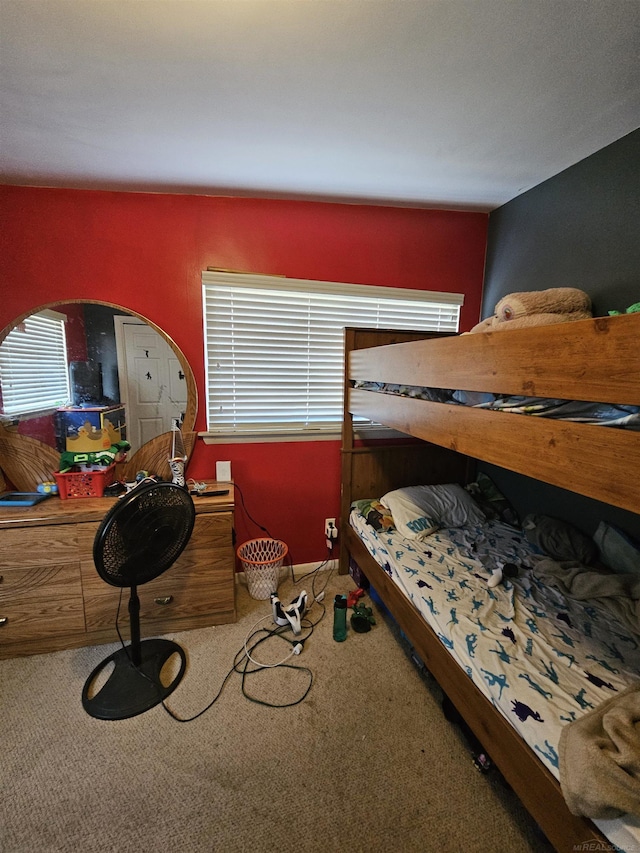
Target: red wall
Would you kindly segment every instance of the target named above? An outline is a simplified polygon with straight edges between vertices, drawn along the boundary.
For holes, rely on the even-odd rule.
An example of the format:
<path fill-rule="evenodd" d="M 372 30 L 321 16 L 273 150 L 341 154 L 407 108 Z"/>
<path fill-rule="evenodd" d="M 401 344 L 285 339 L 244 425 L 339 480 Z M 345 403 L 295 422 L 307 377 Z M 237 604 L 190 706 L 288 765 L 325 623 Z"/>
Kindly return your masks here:
<path fill-rule="evenodd" d="M 3 273 L 0 329 L 19 315 L 49 301 L 82 298 L 113 302 L 142 314 L 165 330 L 185 353 L 194 371 L 201 401 L 196 429 L 205 429 L 201 285 L 201 271 L 212 266 L 300 278 L 459 292 L 465 293 L 461 330 L 468 329 L 479 320 L 488 216 L 480 213 L 283 200 L 48 189 L 2 186 L 0 190 L 3 218 L 0 240 Z M 288 543 L 294 564 L 324 559 L 324 518 L 339 515 L 340 454 L 338 441 L 208 446 L 198 442 L 187 474 L 197 479 L 215 477 L 215 460 L 231 460 L 233 477 L 242 489 L 248 513 L 260 524 Z M 238 543 L 261 533 L 239 506 L 236 517 Z"/>

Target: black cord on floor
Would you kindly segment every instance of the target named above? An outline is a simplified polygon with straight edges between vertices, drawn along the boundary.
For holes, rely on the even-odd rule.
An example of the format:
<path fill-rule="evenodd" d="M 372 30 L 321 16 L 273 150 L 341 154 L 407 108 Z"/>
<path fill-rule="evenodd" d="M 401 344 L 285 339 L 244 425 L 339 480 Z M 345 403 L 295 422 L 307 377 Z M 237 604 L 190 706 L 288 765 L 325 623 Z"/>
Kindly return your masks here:
<path fill-rule="evenodd" d="M 306 698 L 313 684 L 313 673 L 308 667 L 285 663 L 273 665 L 261 665 L 252 660 L 247 654 L 246 644 L 259 634 L 264 634 L 252 644 L 248 650 L 251 657 L 255 649 L 264 642 L 275 637 L 279 637 L 291 645 L 304 644 L 310 637 L 316 624 L 321 620 L 322 616 L 314 624 L 306 619 L 301 620 L 303 627 L 311 629 L 306 636 L 289 638 L 282 635 L 289 627 L 280 627 L 273 629 L 262 628 L 252 632 L 243 646 L 235 655 L 233 665 L 225 676 L 218 692 L 208 705 L 195 715 L 187 718 L 181 718 L 162 701 L 162 705 L 169 715 L 178 722 L 184 723 L 193 721 L 201 716 L 213 706 L 219 699 L 227 682 L 234 672 L 238 673 L 242 676 L 241 685 L 243 696 L 254 703 L 273 708 L 288 708 L 299 704 Z M 259 699 L 248 693 L 246 686 L 248 676 L 279 668 L 284 668 L 307 672 L 309 680 L 302 696 L 291 702 L 283 703 L 273 703 Z"/>
<path fill-rule="evenodd" d="M 312 577 L 312 581 L 311 585 L 312 591 L 312 600 L 317 603 L 320 603 L 317 597 L 323 594 L 335 570 L 335 566 L 331 566 L 321 590 L 316 591 L 316 582 L 318 578 L 318 573 L 331 562 L 331 551 L 328 557 L 315 568 L 298 578 L 293 580 L 294 585 L 300 583 L 309 577 Z"/>
<path fill-rule="evenodd" d="M 263 666 L 250 659 L 243 648 L 235 656 L 233 670 L 242 674 L 241 685 L 243 696 L 254 703 L 268 707 L 277 708 L 293 707 L 303 702 L 310 690 L 313 682 L 313 673 L 308 667 L 291 664 L 285 662 L 272 666 Z M 283 669 L 281 668 L 296 670 L 307 673 L 309 678 L 308 684 L 303 694 L 296 700 L 286 703 L 272 703 L 265 700 L 258 699 L 247 692 L 246 685 L 248 676 L 266 672 L 270 669 Z M 277 629 L 273 630 L 264 629 L 254 632 L 251 636 L 265 632 L 265 636 L 257 640 L 250 649 L 249 653 L 252 658 L 252 652 L 262 643 L 274 636 L 280 636 L 289 643 L 294 644 L 300 643 L 303 645 L 313 632 L 313 624 L 307 637 L 298 637 L 291 640 L 282 636 L 281 631 Z M 253 669 L 249 668 L 252 663 Z"/>
<path fill-rule="evenodd" d="M 240 496 L 240 500 L 241 508 L 247 518 L 251 522 L 271 539 L 275 539 L 274 538 L 268 529 L 255 520 L 247 510 L 243 493 L 241 488 L 238 484 L 234 482 L 234 490 L 237 491 Z M 288 565 L 291 573 L 292 581 L 293 579 L 293 566 L 292 557 L 288 549 L 284 562 Z"/>
<path fill-rule="evenodd" d="M 313 684 L 313 673 L 308 667 L 285 663 L 273 665 L 263 665 L 252 660 L 254 650 L 264 642 L 275 637 L 279 637 L 294 647 L 299 644 L 303 646 L 313 633 L 314 628 L 324 617 L 326 609 L 322 603 L 318 602 L 323 611 L 315 623 L 306 617 L 301 620 L 301 626 L 309 631 L 305 636 L 295 636 L 291 639 L 282 635 L 289 630 L 289 626 L 279 626 L 273 629 L 263 628 L 252 631 L 242 648 L 235 654 L 233 666 L 226 674 L 216 695 L 203 709 L 191 717 L 185 718 L 180 717 L 166 705 L 165 700 L 161 702 L 163 709 L 176 721 L 182 723 L 192 722 L 202 716 L 218 701 L 227 683 L 234 672 L 241 674 L 241 687 L 243 696 L 254 703 L 273 708 L 288 708 L 299 704 L 306 698 Z M 257 698 L 248 693 L 246 686 L 248 676 L 280 668 L 285 668 L 306 672 L 309 677 L 308 685 L 301 696 L 292 702 L 284 703 L 272 703 Z M 135 667 L 139 674 L 150 682 L 155 683 L 147 674 L 134 664 L 119 627 L 119 618 L 123 591 L 121 587 L 116 615 L 115 626 L 122 648 L 125 652 L 131 665 Z M 247 650 L 247 644 L 259 634 L 265 635 L 260 637 Z"/>

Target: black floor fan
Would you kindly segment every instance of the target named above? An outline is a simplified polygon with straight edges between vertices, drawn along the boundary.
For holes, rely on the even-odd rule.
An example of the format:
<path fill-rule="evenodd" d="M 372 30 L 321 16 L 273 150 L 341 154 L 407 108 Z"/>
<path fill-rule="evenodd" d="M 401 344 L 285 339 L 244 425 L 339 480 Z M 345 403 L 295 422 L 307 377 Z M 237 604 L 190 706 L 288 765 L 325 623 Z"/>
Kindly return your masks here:
<path fill-rule="evenodd" d="M 99 528 L 94 541 L 93 554 L 95 566 L 101 578 L 112 586 L 130 588 L 129 609 L 131 642 L 108 657 L 94 670 L 85 683 L 81 701 L 87 713 L 96 718 L 111 720 L 130 718 L 146 711 L 158 704 L 176 688 L 186 669 L 186 655 L 179 645 L 164 638 L 140 640 L 140 604 L 136 587 L 157 577 L 169 568 L 184 550 L 192 533 L 195 517 L 193 500 L 185 488 L 169 482 L 152 482 L 139 485 L 121 499 L 108 511 Z M 180 657 L 180 669 L 167 686 L 161 682 L 161 670 L 175 653 Z M 95 689 L 106 667 L 113 667 L 103 685 Z"/>

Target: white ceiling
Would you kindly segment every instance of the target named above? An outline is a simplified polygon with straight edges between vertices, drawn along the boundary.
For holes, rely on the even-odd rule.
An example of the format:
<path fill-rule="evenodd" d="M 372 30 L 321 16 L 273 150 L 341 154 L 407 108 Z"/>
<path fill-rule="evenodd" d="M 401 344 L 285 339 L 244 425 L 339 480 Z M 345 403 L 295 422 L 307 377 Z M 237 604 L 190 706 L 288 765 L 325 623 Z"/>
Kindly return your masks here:
<path fill-rule="evenodd" d="M 333 199 L 491 210 L 640 126 L 640 0 L 163 0 L 0 0 L 1 121 L 0 182 L 29 185 Z"/>

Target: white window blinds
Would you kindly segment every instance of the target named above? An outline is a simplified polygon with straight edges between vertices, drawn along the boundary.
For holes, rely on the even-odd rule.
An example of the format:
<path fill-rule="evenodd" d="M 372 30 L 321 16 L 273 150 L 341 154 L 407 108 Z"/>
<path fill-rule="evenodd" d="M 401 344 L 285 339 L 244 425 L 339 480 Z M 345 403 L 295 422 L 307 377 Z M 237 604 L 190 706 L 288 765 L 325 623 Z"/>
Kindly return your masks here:
<path fill-rule="evenodd" d="M 70 395 L 65 330 L 65 316 L 58 312 L 47 310 L 28 317 L 8 334 L 0 346 L 0 374 L 3 413 L 8 416 L 29 414 L 52 409 L 68 403 Z"/>
<path fill-rule="evenodd" d="M 214 435 L 307 434 L 311 437 L 326 431 L 335 432 L 342 416 L 344 326 L 448 331 L 457 332 L 463 295 L 378 287 L 211 272 L 204 272 L 203 283 L 209 433 Z"/>

